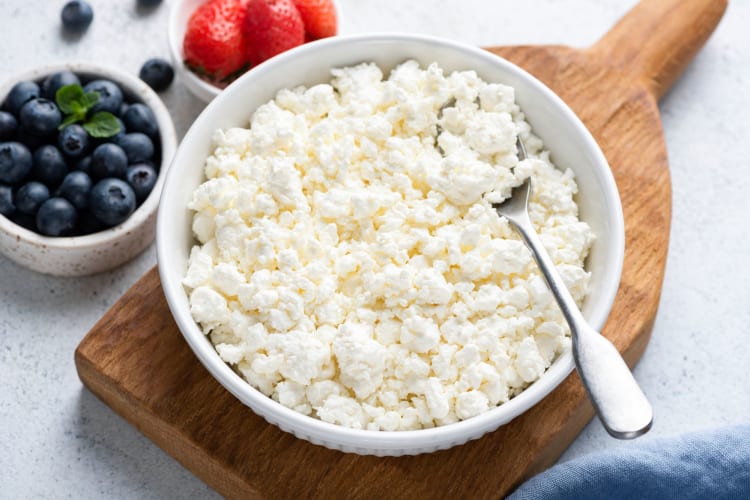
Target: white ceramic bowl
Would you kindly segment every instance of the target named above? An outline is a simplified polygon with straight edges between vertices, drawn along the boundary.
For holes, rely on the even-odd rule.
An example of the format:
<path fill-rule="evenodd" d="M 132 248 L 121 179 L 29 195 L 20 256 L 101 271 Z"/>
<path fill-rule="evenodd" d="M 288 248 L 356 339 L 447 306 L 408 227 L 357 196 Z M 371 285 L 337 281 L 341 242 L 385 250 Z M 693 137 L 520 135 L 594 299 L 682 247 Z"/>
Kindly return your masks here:
<path fill-rule="evenodd" d="M 119 69 L 89 62 L 71 62 L 44 66 L 15 75 L 0 86 L 0 102 L 4 100 L 13 85 L 19 81 L 28 80 L 38 81 L 51 74 L 67 69 L 88 79 L 105 78 L 118 83 L 127 97 L 144 103 L 152 109 L 159 125 L 161 146 L 161 165 L 157 183 L 150 195 L 125 222 L 109 229 L 88 235 L 69 237 L 47 237 L 26 229 L 0 215 L 0 251 L 16 263 L 39 272 L 59 276 L 80 276 L 93 274 L 119 266 L 136 256 L 152 242 L 155 236 L 156 214 L 165 177 L 177 145 L 177 137 L 170 114 L 156 93 L 140 79 Z"/>
<path fill-rule="evenodd" d="M 594 329 L 604 325 L 618 288 L 624 252 L 624 225 L 618 192 L 608 164 L 593 138 L 578 118 L 552 91 L 520 68 L 484 50 L 442 39 L 412 35 L 373 34 L 369 35 L 336 37 L 302 46 L 258 66 L 221 93 L 196 120 L 179 147 L 162 196 L 157 227 L 157 249 L 161 282 L 173 315 L 187 342 L 210 373 L 236 397 L 270 422 L 299 437 L 327 447 L 362 454 L 389 455 L 417 454 L 455 446 L 494 430 L 530 408 L 556 387 L 573 369 L 574 363 L 570 351 L 561 355 L 541 378 L 509 402 L 465 421 L 431 429 L 395 432 L 353 430 L 305 416 L 283 406 L 253 388 L 223 362 L 191 317 L 187 295 L 181 284 L 193 239 L 191 228 L 192 213 L 186 208 L 194 189 L 203 181 L 204 159 L 211 153 L 211 137 L 215 129 L 247 125 L 253 109 L 274 97 L 276 90 L 300 84 L 309 85 L 329 81 L 330 68 L 357 64 L 364 61 L 374 61 L 386 72 L 396 64 L 410 58 L 425 64 L 436 62 L 447 71 L 473 69 L 486 81 L 509 84 L 515 88 L 517 100 L 535 131 L 544 141 L 559 167 L 572 169 L 576 174 L 580 190 L 577 198 L 581 218 L 590 224 L 597 236 L 586 265 L 592 273 L 591 291 L 582 311 Z"/>
<path fill-rule="evenodd" d="M 189 18 L 198 6 L 206 2 L 206 0 L 172 0 L 168 20 L 168 39 L 170 54 L 174 67 L 178 76 L 188 89 L 197 97 L 207 103 L 217 96 L 223 89 L 199 77 L 184 64 L 183 45 L 183 40 Z M 341 34 L 342 20 L 342 10 L 338 0 L 334 0 L 337 19 L 337 32 Z"/>

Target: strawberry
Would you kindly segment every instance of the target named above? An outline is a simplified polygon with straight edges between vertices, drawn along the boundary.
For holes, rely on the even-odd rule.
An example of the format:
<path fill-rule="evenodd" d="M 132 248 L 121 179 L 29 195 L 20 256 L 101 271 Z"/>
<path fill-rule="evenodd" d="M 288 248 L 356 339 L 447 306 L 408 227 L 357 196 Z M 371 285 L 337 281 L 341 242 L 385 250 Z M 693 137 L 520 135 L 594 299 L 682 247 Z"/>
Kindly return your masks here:
<path fill-rule="evenodd" d="M 184 63 L 194 71 L 217 81 L 225 81 L 245 69 L 249 60 L 243 29 L 245 19 L 247 15 L 246 5 L 249 0 L 209 0 L 197 8 L 190 17 L 183 41 Z"/>
<path fill-rule="evenodd" d="M 249 0 L 247 7 L 247 15 L 245 21 L 245 37 L 247 41 L 251 64 L 256 65 L 275 55 L 304 43 L 305 31 L 303 21 L 292 0 Z"/>
<path fill-rule="evenodd" d="M 333 36 L 337 33 L 337 20 L 335 7 L 332 0 L 293 0 L 295 5 L 300 13 L 305 27 L 307 41 Z"/>

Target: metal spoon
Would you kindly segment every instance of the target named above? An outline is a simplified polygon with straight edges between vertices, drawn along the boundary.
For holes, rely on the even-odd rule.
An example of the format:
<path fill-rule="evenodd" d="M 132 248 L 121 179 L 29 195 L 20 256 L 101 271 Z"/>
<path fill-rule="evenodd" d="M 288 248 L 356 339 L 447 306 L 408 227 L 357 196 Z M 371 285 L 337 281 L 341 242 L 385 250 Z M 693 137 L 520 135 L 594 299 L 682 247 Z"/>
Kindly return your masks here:
<path fill-rule="evenodd" d="M 631 439 L 646 433 L 652 425 L 653 414 L 651 406 L 639 387 L 626 363 L 611 342 L 588 325 L 543 245 L 530 220 L 528 213 L 528 201 L 531 194 L 531 182 L 528 178 L 521 186 L 514 188 L 509 198 L 501 203 L 493 205 L 499 215 L 504 216 L 521 236 L 530 250 L 561 310 L 570 328 L 575 364 L 590 399 L 601 421 L 609 434 L 618 439 Z M 526 159 L 526 150 L 519 137 L 517 145 L 520 160 Z"/>

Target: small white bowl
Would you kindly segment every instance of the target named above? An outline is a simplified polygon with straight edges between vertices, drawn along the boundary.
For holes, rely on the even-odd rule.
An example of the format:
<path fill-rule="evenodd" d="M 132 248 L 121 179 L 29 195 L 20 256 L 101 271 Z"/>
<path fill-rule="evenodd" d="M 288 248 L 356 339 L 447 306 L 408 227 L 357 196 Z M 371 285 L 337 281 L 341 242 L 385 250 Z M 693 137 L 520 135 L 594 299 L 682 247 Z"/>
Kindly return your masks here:
<path fill-rule="evenodd" d="M 201 100 L 207 103 L 217 96 L 223 89 L 199 77 L 184 64 L 183 41 L 188 21 L 195 9 L 208 0 L 172 0 L 168 20 L 168 39 L 170 54 L 176 73 L 188 89 Z M 338 0 L 333 0 L 337 18 L 337 33 L 341 33 L 342 19 L 342 10 Z"/>
<path fill-rule="evenodd" d="M 365 61 L 376 62 L 386 72 L 405 59 L 415 59 L 424 65 L 436 62 L 446 71 L 474 69 L 485 81 L 505 83 L 515 88 L 517 100 L 537 135 L 541 137 L 560 168 L 570 168 L 576 173 L 579 190 L 578 201 L 581 219 L 590 224 L 597 237 L 586 264 L 592 274 L 591 289 L 583 308 L 584 316 L 596 330 L 603 327 L 617 292 L 624 254 L 624 224 L 618 191 L 606 160 L 590 133 L 565 103 L 537 79 L 511 63 L 481 49 L 439 38 L 402 34 L 371 34 L 335 37 L 296 48 L 252 69 L 213 100 L 191 127 L 177 151 L 173 167 L 168 174 L 159 211 L 157 227 L 157 251 L 161 282 L 172 313 L 187 342 L 210 373 L 237 398 L 271 423 L 299 437 L 330 448 L 362 454 L 399 455 L 424 453 L 459 445 L 497 429 L 536 404 L 565 379 L 575 365 L 570 351 L 563 353 L 536 382 L 510 401 L 475 417 L 445 426 L 421 430 L 395 432 L 356 430 L 324 422 L 301 414 L 281 405 L 252 387 L 223 362 L 208 339 L 192 319 L 187 295 L 182 283 L 190 250 L 194 240 L 191 228 L 192 214 L 187 206 L 193 191 L 203 180 L 204 161 L 211 151 L 211 137 L 216 129 L 247 125 L 255 108 L 271 99 L 280 88 L 329 82 L 331 68 L 352 65 Z"/>
<path fill-rule="evenodd" d="M 126 221 L 114 227 L 89 235 L 66 237 L 50 237 L 41 235 L 17 225 L 5 217 L 0 216 L 0 251 L 10 259 L 23 266 L 42 273 L 59 276 L 82 276 L 98 273 L 118 266 L 130 260 L 144 250 L 155 238 L 156 213 L 166 173 L 177 146 L 177 137 L 171 117 L 158 95 L 143 81 L 119 69 L 89 62 L 69 62 L 61 64 L 47 65 L 15 75 L 0 86 L 0 102 L 4 100 L 10 90 L 17 82 L 27 80 L 38 81 L 53 73 L 68 70 L 87 79 L 102 78 L 111 80 L 119 84 L 126 96 L 147 105 L 153 111 L 159 126 L 161 147 L 161 163 L 157 183 L 148 197 Z"/>

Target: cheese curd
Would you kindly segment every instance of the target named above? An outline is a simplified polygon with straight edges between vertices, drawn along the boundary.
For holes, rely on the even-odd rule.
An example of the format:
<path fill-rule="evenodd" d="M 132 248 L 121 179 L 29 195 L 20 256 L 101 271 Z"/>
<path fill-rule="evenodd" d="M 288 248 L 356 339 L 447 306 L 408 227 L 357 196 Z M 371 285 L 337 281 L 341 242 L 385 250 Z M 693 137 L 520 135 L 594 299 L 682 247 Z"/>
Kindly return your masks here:
<path fill-rule="evenodd" d="M 584 300 L 590 277 L 583 264 L 594 236 L 588 225 L 578 219 L 574 175 L 556 168 L 516 104 L 512 87 L 482 81 L 473 70 L 446 74 L 436 63 L 424 68 L 408 60 L 391 71 L 386 80 L 379 66 L 368 63 L 333 70 L 331 83 L 283 90 L 253 113 L 249 127 L 215 131 L 215 146 L 205 165 L 205 182 L 196 189 L 188 207 L 194 211 L 193 229 L 197 244 L 193 247 L 184 281 L 193 317 L 210 338 L 221 358 L 258 390 L 296 411 L 351 428 L 394 431 L 433 427 L 471 418 L 509 400 L 535 381 L 569 345 L 569 331 L 528 250 L 508 224 L 492 208 L 528 177 L 535 180 L 529 215 L 576 301 Z M 519 162 L 515 146 L 520 134 L 530 157 Z"/>

